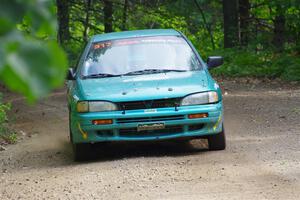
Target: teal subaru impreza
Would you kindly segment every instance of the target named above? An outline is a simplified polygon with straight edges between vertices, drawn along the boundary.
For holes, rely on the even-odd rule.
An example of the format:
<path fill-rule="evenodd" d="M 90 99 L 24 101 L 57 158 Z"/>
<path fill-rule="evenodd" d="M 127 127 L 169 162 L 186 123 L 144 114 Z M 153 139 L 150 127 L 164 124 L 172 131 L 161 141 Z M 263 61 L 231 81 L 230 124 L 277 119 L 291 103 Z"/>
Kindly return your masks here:
<path fill-rule="evenodd" d="M 207 138 L 210 150 L 222 150 L 226 147 L 223 120 L 222 94 L 219 86 L 213 79 L 208 70 L 223 64 L 223 57 L 209 57 L 205 64 L 189 40 L 181 33 L 175 30 L 168 30 L 158 29 L 156 30 L 143 30 L 119 32 L 97 35 L 91 38 L 81 56 L 76 67 L 68 70 L 68 100 L 70 137 L 76 161 L 83 159 L 88 155 L 91 144 L 108 141 L 138 141 L 153 140 Z"/>

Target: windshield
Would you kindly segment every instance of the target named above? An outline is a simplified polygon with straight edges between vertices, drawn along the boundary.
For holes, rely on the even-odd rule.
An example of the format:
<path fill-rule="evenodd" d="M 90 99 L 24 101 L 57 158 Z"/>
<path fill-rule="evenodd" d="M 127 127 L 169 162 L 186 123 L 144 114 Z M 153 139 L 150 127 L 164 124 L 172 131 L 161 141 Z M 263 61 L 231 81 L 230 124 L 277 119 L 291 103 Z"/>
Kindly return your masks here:
<path fill-rule="evenodd" d="M 158 36 L 154 37 L 143 37 L 108 41 L 93 43 L 85 60 L 81 73 L 83 76 L 100 75 L 119 75 L 130 74 L 130 72 L 141 72 L 145 71 L 149 72 L 160 72 L 157 70 L 164 70 L 164 72 L 173 71 L 184 71 L 197 70 L 201 69 L 201 65 L 192 49 L 182 37 L 172 36 Z"/>

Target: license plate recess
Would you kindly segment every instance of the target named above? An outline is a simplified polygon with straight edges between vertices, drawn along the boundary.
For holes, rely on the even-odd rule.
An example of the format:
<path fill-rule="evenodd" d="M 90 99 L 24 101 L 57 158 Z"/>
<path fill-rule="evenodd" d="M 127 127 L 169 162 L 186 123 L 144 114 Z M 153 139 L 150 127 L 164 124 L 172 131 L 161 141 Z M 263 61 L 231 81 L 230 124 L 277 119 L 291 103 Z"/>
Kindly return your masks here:
<path fill-rule="evenodd" d="M 138 132 L 141 131 L 153 130 L 157 130 L 164 129 L 165 127 L 165 123 L 161 122 L 159 122 L 155 123 L 141 124 L 138 124 L 137 129 Z"/>

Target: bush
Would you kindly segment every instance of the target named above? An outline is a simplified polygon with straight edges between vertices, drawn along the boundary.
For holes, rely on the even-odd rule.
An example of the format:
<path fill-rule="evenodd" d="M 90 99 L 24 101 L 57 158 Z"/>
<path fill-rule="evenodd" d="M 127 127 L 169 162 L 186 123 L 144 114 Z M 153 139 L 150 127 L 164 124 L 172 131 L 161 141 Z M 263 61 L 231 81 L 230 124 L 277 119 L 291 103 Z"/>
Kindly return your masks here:
<path fill-rule="evenodd" d="M 2 94 L 0 94 L 0 142 L 3 141 L 4 141 L 7 143 L 14 143 L 17 141 L 17 137 L 16 133 L 13 132 L 9 126 L 8 121 L 7 110 L 8 112 L 11 108 L 11 104 L 7 103 L 2 103 Z"/>
<path fill-rule="evenodd" d="M 236 49 L 227 49 L 225 50 L 212 52 L 210 55 L 222 55 L 224 58 L 224 64 L 222 67 L 218 68 L 212 70 L 212 74 L 219 76 L 238 77 L 245 77 L 243 76 L 262 78 L 260 77 L 273 78 L 280 78 L 284 80 L 291 81 L 300 81 L 300 58 L 287 53 L 277 54 L 273 52 L 269 51 L 255 52 L 255 51 Z"/>

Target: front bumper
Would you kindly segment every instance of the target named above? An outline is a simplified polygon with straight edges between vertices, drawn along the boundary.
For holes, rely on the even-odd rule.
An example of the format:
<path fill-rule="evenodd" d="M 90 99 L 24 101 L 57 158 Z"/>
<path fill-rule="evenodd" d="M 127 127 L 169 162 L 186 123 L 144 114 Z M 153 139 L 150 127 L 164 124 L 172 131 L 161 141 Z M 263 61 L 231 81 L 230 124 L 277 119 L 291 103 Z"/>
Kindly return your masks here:
<path fill-rule="evenodd" d="M 105 112 L 81 113 L 71 112 L 71 118 L 70 125 L 73 139 L 73 143 L 86 143 L 108 141 L 134 141 L 170 139 L 184 137 L 196 137 L 218 133 L 222 131 L 223 115 L 222 102 L 214 104 L 178 107 L 177 111 L 174 107 L 165 108 L 142 110 L 129 110 L 124 113 L 121 111 Z M 153 123 L 165 123 L 165 129 L 149 131 L 143 131 L 137 132 L 137 128 L 138 124 L 150 124 Z M 99 119 L 112 119 L 114 123 L 107 125 L 93 125 L 91 121 Z M 208 113 L 208 118 L 189 119 L 188 114 Z"/>

